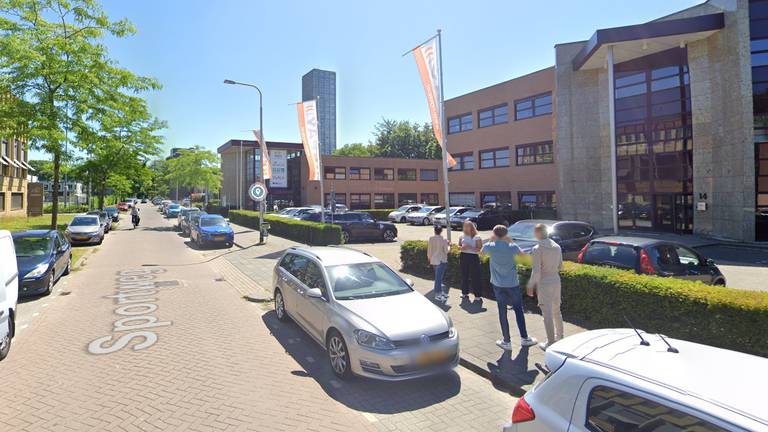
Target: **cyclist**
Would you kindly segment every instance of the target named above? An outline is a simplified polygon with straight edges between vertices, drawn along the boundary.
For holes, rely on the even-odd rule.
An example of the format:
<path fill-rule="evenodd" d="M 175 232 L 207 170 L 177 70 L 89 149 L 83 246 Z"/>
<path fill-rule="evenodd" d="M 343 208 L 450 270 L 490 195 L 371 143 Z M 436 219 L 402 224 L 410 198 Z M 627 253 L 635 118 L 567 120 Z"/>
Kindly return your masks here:
<path fill-rule="evenodd" d="M 133 206 L 131 211 L 132 221 L 134 228 L 139 225 L 140 218 L 139 213 L 140 211 L 137 206 Z"/>

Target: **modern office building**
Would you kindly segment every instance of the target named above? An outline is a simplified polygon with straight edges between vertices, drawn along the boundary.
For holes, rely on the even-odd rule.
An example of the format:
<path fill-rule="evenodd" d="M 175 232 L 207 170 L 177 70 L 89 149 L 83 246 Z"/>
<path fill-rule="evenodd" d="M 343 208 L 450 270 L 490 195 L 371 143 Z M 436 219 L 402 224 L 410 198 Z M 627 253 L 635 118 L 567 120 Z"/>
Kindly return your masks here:
<path fill-rule="evenodd" d="M 336 203 L 347 205 L 350 209 L 391 208 L 407 202 L 422 202 L 435 205 L 443 201 L 441 160 L 323 156 L 323 186 L 326 204 L 330 201 L 331 193 L 335 194 Z M 266 183 L 269 192 L 268 201 L 270 205 L 275 201 L 296 205 L 320 204 L 320 182 L 308 180 L 308 165 L 301 143 L 268 142 L 273 175 Z M 256 209 L 255 205 L 247 195 L 247 189 L 253 183 L 261 180 L 261 152 L 256 140 L 231 140 L 218 148 L 223 176 L 221 195 L 223 204 L 235 208 Z"/>
<path fill-rule="evenodd" d="M 317 69 L 313 69 L 302 77 L 302 100 L 306 101 L 318 98 L 318 109 L 319 133 L 321 154 L 328 155 L 332 154 L 336 147 L 336 72 Z"/>
<path fill-rule="evenodd" d="M 76 181 L 67 181 L 61 180 L 58 186 L 58 191 L 59 203 L 65 204 L 65 195 L 68 204 L 77 205 L 87 204 L 88 198 L 85 185 L 83 183 Z M 51 203 L 54 195 L 53 180 L 46 180 L 41 182 L 43 193 L 43 199 L 44 203 Z"/>
<path fill-rule="evenodd" d="M 644 24 L 597 30 L 589 40 L 556 45 L 556 103 L 557 114 L 555 155 L 559 172 L 558 209 L 562 218 L 588 220 L 600 227 L 612 227 L 614 211 L 621 229 L 641 229 L 699 234 L 748 241 L 768 241 L 768 137 L 766 119 L 768 80 L 768 0 L 712 0 Z M 617 207 L 612 207 L 614 180 L 616 185 Z"/>
<path fill-rule="evenodd" d="M 449 151 L 457 162 L 456 166 L 449 171 L 450 201 L 452 205 L 480 206 L 492 203 L 507 203 L 518 209 L 531 206 L 552 208 L 557 206 L 558 173 L 555 164 L 553 131 L 555 116 L 553 112 L 554 68 L 550 67 L 521 77 L 516 78 L 447 100 L 445 106 L 448 128 L 447 141 Z"/>
<path fill-rule="evenodd" d="M 0 138 L 0 217 L 7 216 L 22 216 L 26 215 L 27 205 L 27 177 L 32 168 L 28 163 L 28 151 L 27 144 L 22 140 L 15 138 Z"/>

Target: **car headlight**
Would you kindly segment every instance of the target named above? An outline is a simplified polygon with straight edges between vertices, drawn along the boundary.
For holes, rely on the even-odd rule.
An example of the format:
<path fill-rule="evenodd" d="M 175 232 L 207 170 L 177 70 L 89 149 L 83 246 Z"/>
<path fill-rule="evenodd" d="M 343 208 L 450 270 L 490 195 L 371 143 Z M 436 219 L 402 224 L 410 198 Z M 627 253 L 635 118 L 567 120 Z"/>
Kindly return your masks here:
<path fill-rule="evenodd" d="M 25 280 L 27 278 L 34 278 L 39 277 L 46 273 L 49 267 L 49 263 L 42 263 L 37 266 L 31 271 L 24 276 Z"/>
<path fill-rule="evenodd" d="M 361 345 L 370 348 L 382 350 L 391 350 L 395 348 L 393 343 L 389 339 L 374 334 L 367 331 L 358 329 L 353 331 L 356 341 Z"/>

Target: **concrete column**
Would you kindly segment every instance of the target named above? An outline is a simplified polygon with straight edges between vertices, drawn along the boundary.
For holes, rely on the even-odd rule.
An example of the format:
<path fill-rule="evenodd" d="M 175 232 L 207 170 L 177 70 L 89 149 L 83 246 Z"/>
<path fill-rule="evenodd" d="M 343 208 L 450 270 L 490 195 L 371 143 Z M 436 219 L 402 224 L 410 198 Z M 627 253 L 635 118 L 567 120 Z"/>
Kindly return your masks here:
<path fill-rule="evenodd" d="M 609 128 L 610 156 L 610 165 L 612 210 L 612 221 L 614 234 L 618 234 L 618 216 L 617 179 L 616 152 L 616 137 L 615 114 L 615 90 L 614 67 L 614 56 L 613 45 L 608 45 L 607 51 L 608 87 Z"/>

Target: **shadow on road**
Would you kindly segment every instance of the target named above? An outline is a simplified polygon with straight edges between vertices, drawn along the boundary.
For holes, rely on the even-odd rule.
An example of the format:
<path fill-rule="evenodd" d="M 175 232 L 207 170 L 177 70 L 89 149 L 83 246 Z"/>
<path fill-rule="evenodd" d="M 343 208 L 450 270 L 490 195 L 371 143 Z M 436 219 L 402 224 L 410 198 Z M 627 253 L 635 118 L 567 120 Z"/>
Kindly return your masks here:
<path fill-rule="evenodd" d="M 166 226 L 144 227 L 140 226 L 136 229 L 139 229 L 145 231 L 167 232 L 176 232 L 177 230 L 175 226 Z"/>
<path fill-rule="evenodd" d="M 273 336 L 303 369 L 291 372 L 293 375 L 311 377 L 317 382 L 330 397 L 355 410 L 380 414 L 393 414 L 416 410 L 443 402 L 455 396 L 460 392 L 461 384 L 459 376 L 454 372 L 429 377 L 398 382 L 379 381 L 365 378 L 356 377 L 348 381 L 342 381 L 334 375 L 328 363 L 325 350 L 293 322 L 279 322 L 273 310 L 263 315 L 262 319 Z"/>
<path fill-rule="evenodd" d="M 764 267 L 768 266 L 768 249 L 753 248 L 747 247 L 740 247 L 725 245 L 712 245 L 694 248 L 707 258 L 713 259 L 718 264 L 735 265 L 749 267 Z"/>
<path fill-rule="evenodd" d="M 487 362 L 487 366 L 491 376 L 491 381 L 495 387 L 502 389 L 509 385 L 509 383 L 514 383 L 516 387 L 523 387 L 534 383 L 539 374 L 538 370 L 529 368 L 528 360 L 530 347 L 521 347 L 516 356 L 512 358 L 512 351 L 504 351 L 500 358 L 494 363 Z"/>

